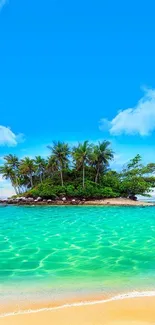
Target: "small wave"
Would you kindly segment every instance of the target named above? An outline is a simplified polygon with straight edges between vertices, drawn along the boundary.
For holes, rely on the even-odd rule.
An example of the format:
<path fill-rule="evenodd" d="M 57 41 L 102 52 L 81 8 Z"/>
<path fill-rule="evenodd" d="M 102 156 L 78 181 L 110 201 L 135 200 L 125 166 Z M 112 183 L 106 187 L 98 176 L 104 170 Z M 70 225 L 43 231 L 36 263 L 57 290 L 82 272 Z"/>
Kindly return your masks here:
<path fill-rule="evenodd" d="M 108 299 L 99 300 L 89 301 L 84 301 L 76 303 L 67 304 L 59 305 L 61 306 L 42 308 L 34 310 L 32 309 L 24 310 L 20 310 L 17 312 L 13 312 L 0 314 L 0 318 L 4 318 L 4 317 L 21 315 L 38 313 L 41 312 L 57 310 L 66 308 L 77 307 L 94 305 L 106 303 L 114 301 L 127 299 L 136 298 L 151 297 L 155 297 L 155 291 L 143 291 L 141 292 L 135 291 L 127 293 L 118 295 L 117 295 Z"/>

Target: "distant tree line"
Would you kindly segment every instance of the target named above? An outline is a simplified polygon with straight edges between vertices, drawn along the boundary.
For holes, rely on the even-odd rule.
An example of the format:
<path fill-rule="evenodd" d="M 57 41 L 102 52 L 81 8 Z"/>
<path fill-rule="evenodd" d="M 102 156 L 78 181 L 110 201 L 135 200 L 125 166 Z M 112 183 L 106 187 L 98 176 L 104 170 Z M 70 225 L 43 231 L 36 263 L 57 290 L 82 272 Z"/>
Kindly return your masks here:
<path fill-rule="evenodd" d="M 88 199 L 92 198 L 115 197 L 133 197 L 139 194 L 144 195 L 148 194 L 155 185 L 155 162 L 143 166 L 141 156 L 137 155 L 119 172 L 110 169 L 110 162 L 114 159 L 114 154 L 109 141 L 104 141 L 97 144 L 92 144 L 87 141 L 80 143 L 72 148 L 66 143 L 58 141 L 53 143 L 53 145 L 48 147 L 50 154 L 46 160 L 39 155 L 33 159 L 26 157 L 20 160 L 16 155 L 9 154 L 4 157 L 5 162 L 3 166 L 0 166 L 0 173 L 5 179 L 9 179 L 15 191 L 16 195 L 22 195 L 46 198 L 55 198 L 65 196 L 69 198 L 75 197 Z"/>

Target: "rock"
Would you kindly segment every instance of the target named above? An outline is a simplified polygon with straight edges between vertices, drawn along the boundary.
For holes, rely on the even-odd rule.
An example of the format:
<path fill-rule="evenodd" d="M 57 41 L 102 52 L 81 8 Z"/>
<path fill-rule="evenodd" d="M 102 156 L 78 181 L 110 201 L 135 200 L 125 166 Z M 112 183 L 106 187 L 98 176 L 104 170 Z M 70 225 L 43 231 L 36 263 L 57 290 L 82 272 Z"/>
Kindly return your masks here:
<path fill-rule="evenodd" d="M 42 198 L 40 197 L 39 196 L 36 200 L 37 202 L 42 201 Z"/>
<path fill-rule="evenodd" d="M 24 197 L 15 198 L 19 201 L 24 201 L 28 200 Z"/>
<path fill-rule="evenodd" d="M 66 197 L 63 197 L 62 200 L 64 202 L 67 200 Z"/>
<path fill-rule="evenodd" d="M 30 197 L 26 199 L 28 200 L 26 201 L 30 202 L 34 202 L 34 199 Z"/>
<path fill-rule="evenodd" d="M 24 197 L 22 197 L 22 201 L 24 201 L 24 202 L 28 200 Z"/>
<path fill-rule="evenodd" d="M 20 200 L 16 198 L 16 199 L 13 200 L 15 204 L 16 203 L 20 202 Z"/>
<path fill-rule="evenodd" d="M 8 198 L 7 203 L 10 204 L 14 203 L 14 200 L 13 199 L 9 199 Z"/>
<path fill-rule="evenodd" d="M 45 199 L 43 199 L 43 202 L 47 202 L 47 200 Z"/>
<path fill-rule="evenodd" d="M 48 199 L 47 202 L 50 203 L 53 201 L 50 199 Z"/>
<path fill-rule="evenodd" d="M 129 198 L 130 199 L 134 201 L 137 201 L 137 197 L 134 195 L 130 195 Z"/>

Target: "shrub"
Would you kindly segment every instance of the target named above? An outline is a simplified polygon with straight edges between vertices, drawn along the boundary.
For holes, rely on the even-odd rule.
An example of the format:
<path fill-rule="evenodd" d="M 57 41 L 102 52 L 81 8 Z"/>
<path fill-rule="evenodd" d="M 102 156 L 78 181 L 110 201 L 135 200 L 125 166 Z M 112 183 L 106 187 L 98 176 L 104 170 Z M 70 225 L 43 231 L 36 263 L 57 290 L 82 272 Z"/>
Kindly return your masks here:
<path fill-rule="evenodd" d="M 84 188 L 83 187 L 82 185 L 78 185 L 76 188 L 75 186 L 70 184 L 65 187 L 65 186 L 61 187 L 63 186 L 56 185 L 58 186 L 54 186 L 49 182 L 45 182 L 41 184 L 40 184 L 26 193 L 26 196 L 31 196 L 35 198 L 37 197 L 41 197 L 46 199 L 51 198 L 49 199 L 54 199 L 58 197 L 61 198 L 62 196 L 66 196 L 70 198 L 74 197 L 90 199 L 98 199 L 112 197 L 118 197 L 119 193 L 115 191 L 110 187 L 104 187 L 97 184 L 91 181 L 87 181 Z"/>
<path fill-rule="evenodd" d="M 120 193 L 116 192 L 110 187 L 106 187 L 101 190 L 101 195 L 106 198 L 113 198 L 121 196 L 120 195 Z"/>
<path fill-rule="evenodd" d="M 74 185 L 67 185 L 66 188 L 66 195 L 69 197 L 75 197 L 76 191 L 76 190 Z"/>
<path fill-rule="evenodd" d="M 42 183 L 43 184 L 40 184 L 36 187 L 32 189 L 28 192 L 27 191 L 27 196 L 31 196 L 35 198 L 37 197 L 41 197 L 47 199 L 55 199 L 56 197 L 54 190 L 53 192 L 53 187 L 51 185 Z"/>
<path fill-rule="evenodd" d="M 150 190 L 151 184 L 146 181 L 145 180 L 145 179 L 141 177 L 137 177 L 136 176 L 132 177 L 127 177 L 122 180 L 121 187 L 121 191 L 122 195 L 126 197 L 130 195 L 138 195 L 136 194 L 144 195 L 144 194 L 149 192 Z"/>

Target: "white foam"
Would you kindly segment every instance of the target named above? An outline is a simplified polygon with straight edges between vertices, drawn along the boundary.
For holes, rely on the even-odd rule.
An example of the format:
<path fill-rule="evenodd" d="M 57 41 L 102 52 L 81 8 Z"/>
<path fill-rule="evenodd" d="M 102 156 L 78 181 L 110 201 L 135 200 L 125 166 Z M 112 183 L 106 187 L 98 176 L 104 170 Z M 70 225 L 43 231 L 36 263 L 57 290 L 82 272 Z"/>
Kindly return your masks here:
<path fill-rule="evenodd" d="M 141 292 L 135 291 L 127 293 L 123 294 L 122 294 L 112 297 L 108 299 L 89 301 L 83 301 L 81 302 L 68 304 L 64 304 L 59 306 L 46 308 L 42 308 L 34 310 L 31 309 L 27 310 L 20 310 L 16 312 L 13 312 L 0 314 L 0 318 L 4 318 L 4 317 L 21 315 L 38 313 L 41 312 L 57 310 L 66 308 L 77 307 L 94 305 L 106 303 L 114 301 L 128 299 L 132 298 L 145 297 L 154 297 L 155 295 L 155 291 L 143 291 Z"/>

